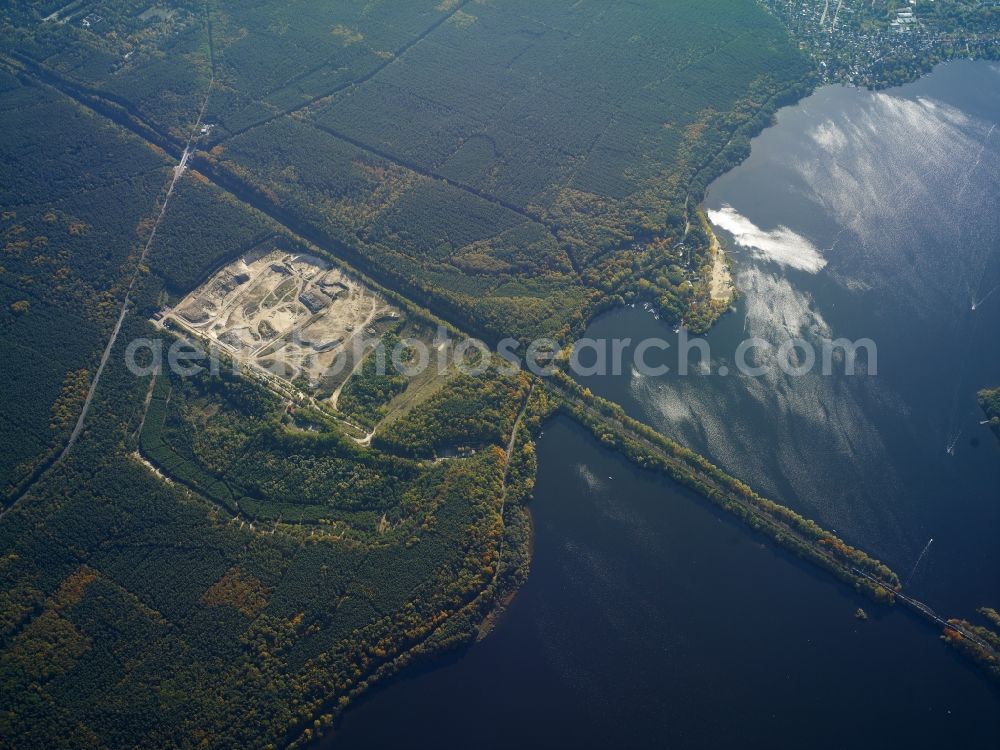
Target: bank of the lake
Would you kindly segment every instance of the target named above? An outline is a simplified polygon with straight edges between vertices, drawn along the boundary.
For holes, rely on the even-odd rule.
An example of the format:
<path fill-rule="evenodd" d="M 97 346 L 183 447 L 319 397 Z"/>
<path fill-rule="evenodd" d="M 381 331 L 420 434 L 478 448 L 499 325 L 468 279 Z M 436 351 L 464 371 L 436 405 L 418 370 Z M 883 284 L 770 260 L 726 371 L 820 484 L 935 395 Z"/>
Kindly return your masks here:
<path fill-rule="evenodd" d="M 832 86 L 780 113 L 777 125 L 755 139 L 751 159 L 713 184 L 706 202 L 734 259 L 741 299 L 708 335 L 716 373 L 747 334 L 778 343 L 784 336 L 870 338 L 877 342 L 879 373 L 875 378 L 692 376 L 643 377 L 631 372 L 587 379 L 586 386 L 696 450 L 761 492 L 802 512 L 898 570 L 910 590 L 948 616 L 973 616 L 976 606 L 1000 604 L 1000 448 L 981 421 L 974 394 L 1000 374 L 1000 292 L 972 311 L 970 305 L 1000 281 L 1000 140 L 991 129 L 1000 119 L 1000 73 L 988 63 L 956 63 L 901 89 L 877 94 Z M 927 624 L 901 609 L 877 608 L 829 576 L 748 532 L 742 524 L 670 481 L 640 470 L 564 418 L 557 418 L 539 440 L 535 551 L 530 577 L 490 637 L 457 657 L 388 682 L 347 712 L 329 746 L 350 748 L 429 744 L 721 747 L 992 747 L 1000 733 L 1000 691 L 935 638 Z M 674 339 L 670 329 L 638 308 L 608 312 L 590 326 L 588 337 Z M 871 613 L 867 622 L 853 618 L 859 605 Z"/>
<path fill-rule="evenodd" d="M 533 513 L 536 525 L 535 557 L 530 577 L 489 639 L 439 665 L 397 679 L 351 708 L 329 747 L 389 747 L 405 745 L 477 746 L 680 747 L 877 747 L 988 746 L 1000 731 L 996 693 L 956 654 L 936 643 L 924 624 L 901 610 L 874 607 L 823 572 L 748 534 L 743 525 L 672 482 L 639 470 L 564 417 L 550 424 L 539 442 L 540 471 Z M 873 617 L 864 623 L 853 617 L 858 606 L 866 607 Z"/>
<path fill-rule="evenodd" d="M 733 376 L 641 378 L 628 373 L 587 385 L 715 462 L 762 493 L 797 510 L 883 560 L 903 577 L 907 590 L 954 615 L 1000 600 L 1000 451 L 982 420 L 975 393 L 996 381 L 1000 368 L 1000 291 L 981 302 L 1000 282 L 1000 165 L 1000 68 L 992 63 L 947 64 L 916 83 L 881 94 L 831 86 L 779 114 L 778 124 L 754 140 L 751 159 L 714 183 L 705 204 L 711 216 L 729 212 L 718 228 L 733 257 L 742 299 L 708 335 L 715 371 L 728 364 Z M 752 379 L 735 374 L 734 351 L 749 336 L 776 346 L 798 336 L 818 346 L 821 339 L 871 339 L 878 348 L 876 377 L 843 377 L 843 369 L 793 379 L 774 370 Z M 595 322 L 590 333 L 600 336 L 627 330 L 635 337 L 662 335 L 662 327 L 633 311 L 618 311 Z M 932 538 L 933 544 L 915 571 L 914 564 Z"/>

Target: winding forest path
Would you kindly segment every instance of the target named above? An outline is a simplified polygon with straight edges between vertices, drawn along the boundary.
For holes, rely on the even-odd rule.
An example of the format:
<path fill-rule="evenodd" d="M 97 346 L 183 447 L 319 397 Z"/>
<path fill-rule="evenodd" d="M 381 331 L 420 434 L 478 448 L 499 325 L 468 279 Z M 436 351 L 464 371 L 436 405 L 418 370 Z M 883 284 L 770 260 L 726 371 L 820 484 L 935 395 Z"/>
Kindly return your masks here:
<path fill-rule="evenodd" d="M 507 482 L 511 457 L 516 444 L 516 438 L 520 424 L 529 404 L 536 382 L 532 380 L 529 385 L 528 392 L 512 426 L 511 435 L 506 447 L 506 457 L 501 485 L 501 503 L 499 513 L 501 532 L 497 562 L 494 572 L 494 581 L 498 575 L 501 569 L 503 546 L 504 515 L 507 496 Z"/>

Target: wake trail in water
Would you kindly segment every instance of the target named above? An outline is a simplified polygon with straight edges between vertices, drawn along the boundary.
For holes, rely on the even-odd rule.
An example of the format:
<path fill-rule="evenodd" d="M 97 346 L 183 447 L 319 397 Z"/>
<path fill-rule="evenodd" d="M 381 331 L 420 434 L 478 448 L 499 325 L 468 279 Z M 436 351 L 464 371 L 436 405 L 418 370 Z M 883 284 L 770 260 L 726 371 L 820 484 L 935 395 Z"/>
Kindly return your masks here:
<path fill-rule="evenodd" d="M 906 580 L 904 585 L 909 585 L 919 566 L 929 550 L 934 540 L 931 537 L 918 557 L 909 575 Z"/>
<path fill-rule="evenodd" d="M 950 439 L 945 451 L 950 455 L 954 455 L 954 450 L 961 432 L 963 394 L 969 390 L 970 377 L 973 371 L 972 356 L 960 355 L 956 359 L 957 369 L 948 417 L 948 424 Z M 977 300 L 971 292 L 971 285 L 966 287 L 970 290 L 971 309 L 965 316 L 957 318 L 954 327 L 956 340 L 960 339 L 960 333 L 969 341 L 976 341 L 980 339 L 980 330 L 985 322 L 981 315 L 975 315 L 976 311 L 1000 288 L 999 284 L 993 287 L 982 297 Z M 967 317 L 971 313 L 971 318 Z"/>
<path fill-rule="evenodd" d="M 989 129 L 981 144 L 976 158 L 974 162 L 965 174 L 965 180 L 962 186 L 957 193 L 957 197 L 961 199 L 972 182 L 972 178 L 974 174 L 980 166 L 982 162 L 987 149 L 989 141 L 996 127 L 996 122 Z"/>
<path fill-rule="evenodd" d="M 1000 283 L 988 291 L 987 294 L 978 300 L 973 300 L 971 307 L 971 311 L 976 311 L 977 308 L 982 306 L 999 288 L 1000 290 Z"/>
<path fill-rule="evenodd" d="M 908 179 L 901 180 L 889 191 L 885 195 L 884 200 L 887 205 L 899 201 L 911 204 L 927 178 L 939 170 L 936 164 L 915 175 L 910 175 Z M 868 248 L 874 244 L 875 239 L 882 240 L 886 239 L 887 227 L 882 223 L 875 223 L 871 225 L 871 229 L 879 233 L 878 238 L 869 237 L 852 230 L 852 226 L 856 224 L 865 217 L 866 207 L 855 208 L 853 215 L 845 218 L 830 247 L 826 252 L 832 251 L 840 242 L 844 233 L 852 232 L 862 247 Z M 909 191 L 907 195 L 900 199 L 900 195 L 905 190 Z"/>
<path fill-rule="evenodd" d="M 955 451 L 955 448 L 963 430 L 959 430 L 950 440 L 946 448 L 946 453 L 949 455 L 954 455 Z"/>
<path fill-rule="evenodd" d="M 969 276 L 965 286 L 969 290 L 970 311 L 974 313 L 1000 288 L 1000 284 L 994 286 L 981 297 L 977 298 L 978 290 L 986 276 L 991 260 L 990 249 L 984 245 L 971 252 L 967 267 Z M 974 162 L 965 174 L 965 179 L 957 194 L 960 200 L 972 183 L 972 177 L 982 165 L 992 136 L 998 124 L 993 122 L 983 139 Z M 966 380 L 972 366 L 964 357 L 961 369 L 961 376 L 956 383 L 956 390 L 953 399 L 950 422 L 952 429 L 958 424 L 960 408 L 960 398 L 959 389 Z M 979 328 L 979 315 L 969 321 L 959 318 L 956 323 L 956 328 L 960 330 L 971 324 L 973 330 Z M 957 437 L 947 447 L 948 455 L 953 455 Z"/>
<path fill-rule="evenodd" d="M 991 260 L 990 248 L 981 245 L 978 250 L 974 250 L 968 266 L 970 277 L 969 289 L 973 289 L 972 282 L 977 280 L 980 285 L 985 276 Z M 988 147 L 989 142 L 998 124 L 994 122 L 989 129 L 981 144 L 975 161 L 966 173 L 964 182 L 957 195 L 960 200 L 972 183 L 972 176 L 978 170 L 982 163 Z M 973 312 L 987 300 L 1000 285 L 989 291 L 983 298 L 976 300 L 974 293 L 970 295 L 972 299 L 971 308 Z"/>

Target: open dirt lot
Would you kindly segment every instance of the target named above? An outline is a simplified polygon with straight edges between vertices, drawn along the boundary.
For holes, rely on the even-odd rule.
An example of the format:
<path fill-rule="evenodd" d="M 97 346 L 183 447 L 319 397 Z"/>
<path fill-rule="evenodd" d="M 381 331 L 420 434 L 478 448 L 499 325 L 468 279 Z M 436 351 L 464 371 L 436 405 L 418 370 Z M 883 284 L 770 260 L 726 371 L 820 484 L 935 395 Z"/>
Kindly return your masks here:
<path fill-rule="evenodd" d="M 172 325 L 220 347 L 241 363 L 253 366 L 326 399 L 335 394 L 356 364 L 353 354 L 360 341 L 377 337 L 385 325 L 400 318 L 400 312 L 368 288 L 319 257 L 277 249 L 255 251 L 226 266 L 173 307 L 163 310 L 159 323 Z"/>

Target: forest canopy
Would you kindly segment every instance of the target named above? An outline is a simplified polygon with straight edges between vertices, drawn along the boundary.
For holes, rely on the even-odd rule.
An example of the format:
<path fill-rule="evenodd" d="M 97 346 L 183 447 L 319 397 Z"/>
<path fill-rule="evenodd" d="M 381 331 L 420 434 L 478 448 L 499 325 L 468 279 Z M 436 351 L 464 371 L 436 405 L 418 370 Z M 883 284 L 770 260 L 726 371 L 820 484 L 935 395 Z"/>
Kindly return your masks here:
<path fill-rule="evenodd" d="M 527 510 L 535 474 L 534 438 L 557 403 L 526 375 L 442 373 L 424 377 L 383 373 L 364 355 L 323 393 L 243 367 L 219 337 L 223 369 L 185 377 L 155 366 L 139 376 L 125 365 L 128 343 L 139 339 L 169 347 L 186 335 L 161 323 L 167 310 L 261 245 L 322 259 L 356 281 L 309 298 L 289 279 L 277 315 L 314 314 L 315 300 L 353 294 L 373 310 L 355 327 L 392 349 L 405 335 L 427 340 L 437 328 L 485 338 L 570 337 L 603 309 L 646 301 L 671 321 L 704 331 L 729 307 L 709 294 L 714 240 L 699 207 L 709 181 L 747 156 L 750 138 L 818 81 L 817 67 L 777 17 L 752 0 L 550 0 L 449 0 L 280 2 L 263 0 L 15 0 L 0 7 L 0 163 L 0 339 L 5 351 L 0 413 L 0 743 L 31 747 L 299 747 L 328 731 L 335 718 L 370 686 L 420 657 L 474 641 L 485 618 L 525 580 L 531 539 Z M 983 392 L 984 409 L 997 420 L 996 392 Z M 390 321 L 373 316 L 381 301 L 394 311 Z M 250 277 L 236 269 L 223 283 L 245 284 Z"/>

